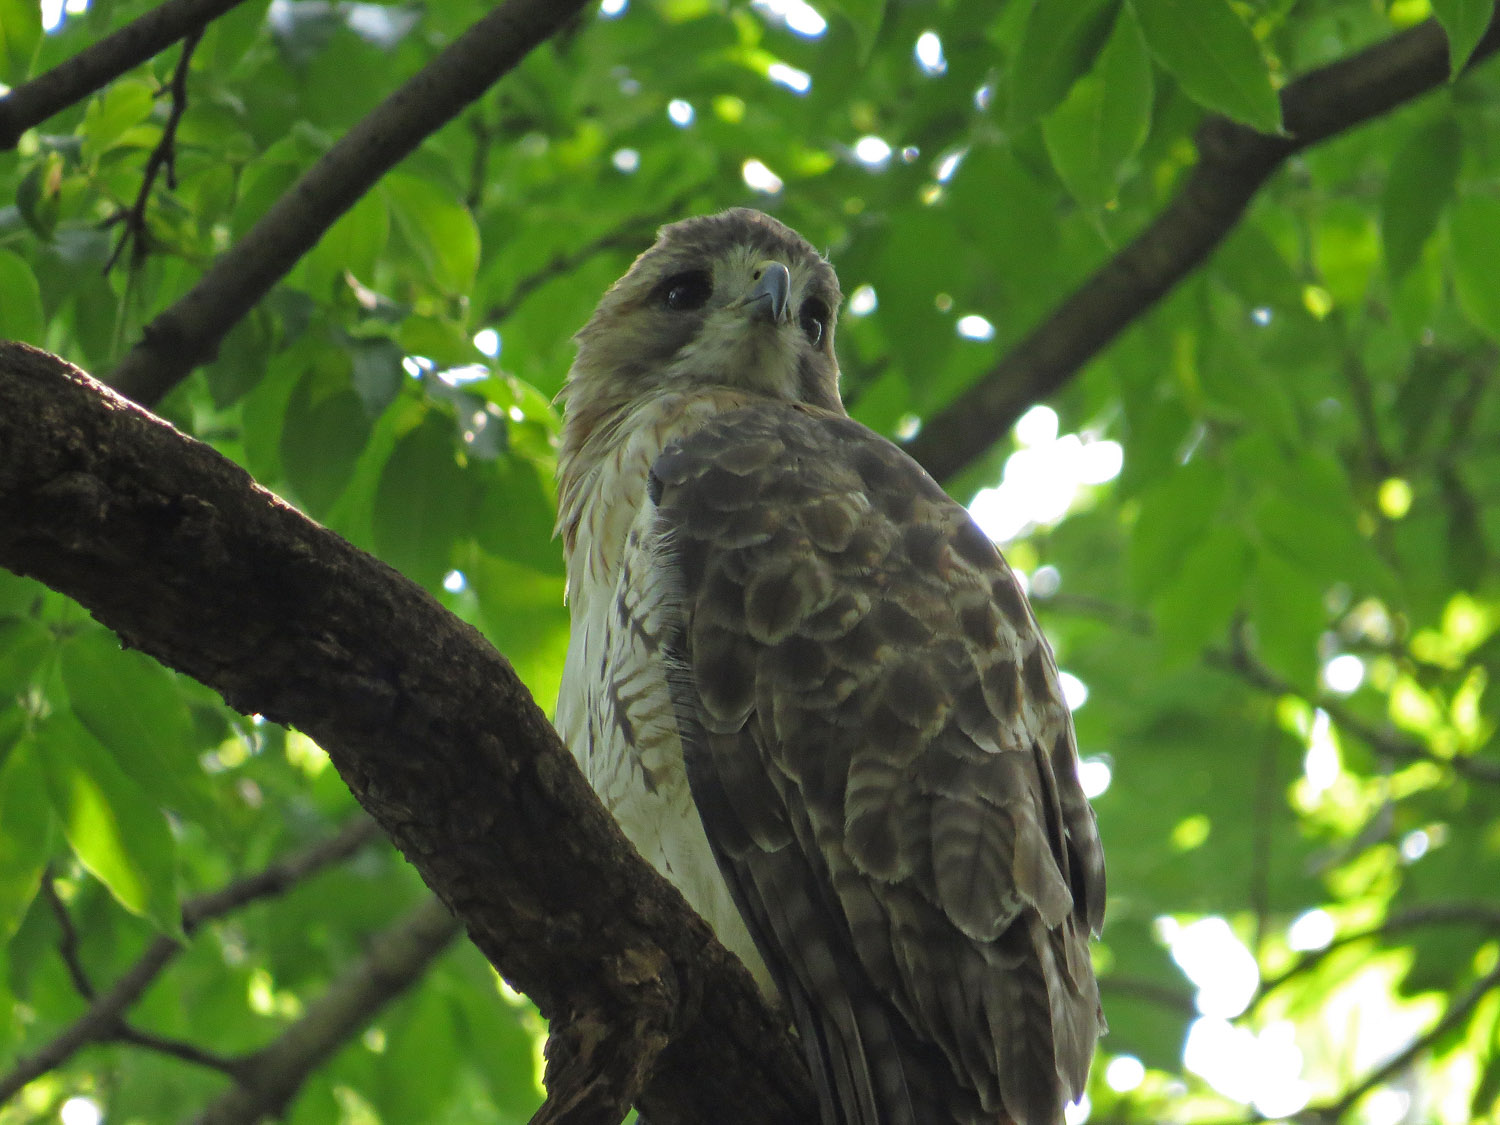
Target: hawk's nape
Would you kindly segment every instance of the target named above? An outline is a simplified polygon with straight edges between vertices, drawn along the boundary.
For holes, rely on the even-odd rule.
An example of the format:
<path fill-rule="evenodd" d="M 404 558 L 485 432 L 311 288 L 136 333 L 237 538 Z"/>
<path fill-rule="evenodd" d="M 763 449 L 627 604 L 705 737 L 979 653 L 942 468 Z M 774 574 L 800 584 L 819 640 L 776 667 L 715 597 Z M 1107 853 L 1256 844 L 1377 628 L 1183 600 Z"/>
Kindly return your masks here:
<path fill-rule="evenodd" d="M 1065 1103 L 1081 1094 L 1103 1022 L 1086 942 L 1102 923 L 1105 873 L 1093 816 L 1078 782 L 1073 730 L 1050 651 L 1009 568 L 971 519 L 904 452 L 843 414 L 831 341 L 839 294 L 833 272 L 803 239 L 769 217 L 743 210 L 671 225 L 606 296 L 585 330 L 566 391 L 560 507 L 574 622 L 558 715 L 563 734 L 632 841 L 672 881 L 790 1014 L 814 1075 L 824 1125 L 1060 1124 Z"/>

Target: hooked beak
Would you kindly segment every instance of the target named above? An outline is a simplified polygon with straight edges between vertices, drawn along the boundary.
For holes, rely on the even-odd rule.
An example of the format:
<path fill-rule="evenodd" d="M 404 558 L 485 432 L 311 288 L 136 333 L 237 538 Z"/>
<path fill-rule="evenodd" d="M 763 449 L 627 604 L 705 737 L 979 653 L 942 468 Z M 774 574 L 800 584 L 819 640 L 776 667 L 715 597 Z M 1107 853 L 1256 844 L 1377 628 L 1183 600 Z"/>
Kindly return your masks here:
<path fill-rule="evenodd" d="M 760 263 L 756 268 L 754 286 L 743 302 L 747 317 L 753 322 L 763 321 L 775 324 L 785 323 L 790 287 L 789 269 L 782 263 L 768 260 Z"/>

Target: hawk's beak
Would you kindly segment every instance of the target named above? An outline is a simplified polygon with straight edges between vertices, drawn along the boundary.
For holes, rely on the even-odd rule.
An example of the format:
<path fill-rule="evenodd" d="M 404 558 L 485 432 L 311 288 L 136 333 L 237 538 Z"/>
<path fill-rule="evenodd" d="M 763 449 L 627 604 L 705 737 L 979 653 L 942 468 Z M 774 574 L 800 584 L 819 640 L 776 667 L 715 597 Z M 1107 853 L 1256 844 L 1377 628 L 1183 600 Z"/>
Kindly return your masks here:
<path fill-rule="evenodd" d="M 756 268 L 754 286 L 743 302 L 747 316 L 751 321 L 765 321 L 778 325 L 785 321 L 790 287 L 789 269 L 782 263 L 768 260 L 760 263 Z"/>

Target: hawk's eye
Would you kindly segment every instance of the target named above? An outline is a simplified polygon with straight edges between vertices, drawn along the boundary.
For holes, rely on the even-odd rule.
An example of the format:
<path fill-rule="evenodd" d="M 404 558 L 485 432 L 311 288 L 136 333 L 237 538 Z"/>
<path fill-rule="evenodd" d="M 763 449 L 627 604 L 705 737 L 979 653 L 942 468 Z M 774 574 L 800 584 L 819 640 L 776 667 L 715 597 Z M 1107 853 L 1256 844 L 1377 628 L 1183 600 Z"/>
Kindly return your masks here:
<path fill-rule="evenodd" d="M 712 279 L 707 271 L 695 270 L 675 275 L 667 280 L 660 288 L 662 304 L 674 311 L 689 311 L 703 307 L 712 295 Z"/>
<path fill-rule="evenodd" d="M 818 298 L 812 298 L 803 303 L 800 314 L 800 325 L 813 347 L 820 345 L 826 332 L 829 314 L 826 304 Z"/>

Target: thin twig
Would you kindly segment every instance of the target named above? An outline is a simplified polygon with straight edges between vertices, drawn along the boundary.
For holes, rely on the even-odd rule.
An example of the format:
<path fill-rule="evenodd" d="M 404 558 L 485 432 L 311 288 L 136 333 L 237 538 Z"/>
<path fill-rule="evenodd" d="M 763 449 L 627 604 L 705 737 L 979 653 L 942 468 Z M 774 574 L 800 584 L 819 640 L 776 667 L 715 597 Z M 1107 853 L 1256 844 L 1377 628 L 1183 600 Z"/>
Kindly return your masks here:
<path fill-rule="evenodd" d="M 154 1052 L 177 1058 L 188 1063 L 234 1076 L 240 1072 L 241 1065 L 239 1061 L 211 1052 L 193 1044 L 143 1031 L 128 1025 L 123 1025 L 111 1036 L 113 1040 L 138 1046 Z"/>
<path fill-rule="evenodd" d="M 1309 951 L 1281 973 L 1263 980 L 1257 992 L 1256 1004 L 1290 981 L 1315 969 L 1336 951 L 1359 942 L 1388 938 L 1407 930 L 1435 925 L 1474 925 L 1500 933 L 1500 907 L 1477 902 L 1441 902 L 1412 907 L 1392 914 L 1378 924 L 1338 936 L 1320 949 Z"/>
<path fill-rule="evenodd" d="M 367 816 L 356 816 L 336 834 L 267 867 L 258 873 L 233 882 L 218 890 L 198 896 L 184 903 L 182 913 L 184 930 L 190 935 L 203 923 L 227 914 L 250 902 L 282 894 L 309 876 L 347 859 L 365 845 L 380 838 L 379 828 Z"/>
<path fill-rule="evenodd" d="M 1324 711 L 1335 724 L 1353 734 L 1379 754 L 1405 762 L 1426 761 L 1447 767 L 1466 778 L 1491 784 L 1500 784 L 1500 764 L 1471 755 L 1442 756 L 1418 740 L 1407 736 L 1390 727 L 1376 725 L 1362 718 L 1342 701 L 1325 693 L 1310 693 L 1302 691 L 1261 663 L 1243 646 L 1237 644 L 1231 652 L 1212 650 L 1204 654 L 1207 663 L 1234 673 L 1257 688 L 1270 694 L 1292 696 Z"/>
<path fill-rule="evenodd" d="M 36 1052 L 17 1061 L 10 1071 L 0 1077 L 0 1105 L 19 1092 L 29 1083 L 61 1065 L 79 1049 L 91 1043 L 107 1040 L 117 1031 L 122 1013 L 134 1003 L 180 949 L 171 938 L 157 937 L 132 967 L 109 989 L 97 997 L 86 1012 Z"/>
<path fill-rule="evenodd" d="M 120 237 L 102 272 L 108 276 L 127 245 L 133 245 L 132 264 L 139 263 L 149 250 L 149 231 L 146 214 L 150 197 L 158 174 L 165 168 L 169 189 L 176 189 L 176 156 L 175 143 L 177 130 L 188 103 L 187 79 L 192 56 L 202 37 L 202 27 L 189 32 L 184 39 L 180 57 L 170 85 L 171 108 L 160 139 L 148 158 L 139 191 L 132 206 L 117 213 L 109 219 L 107 225 L 118 223 L 122 226 Z"/>
<path fill-rule="evenodd" d="M 99 89 L 191 33 L 200 32 L 210 22 L 237 6 L 242 0 L 169 0 L 31 81 L 19 85 L 0 99 L 0 151 L 12 150 L 23 133 Z"/>
<path fill-rule="evenodd" d="M 10 1071 L 0 1076 L 0 1105 L 30 1082 L 61 1065 L 78 1050 L 88 1044 L 122 1037 L 124 1014 L 183 947 L 174 938 L 159 935 L 129 969 L 107 991 L 96 996 L 86 1012 L 35 1053 L 18 1061 Z M 318 871 L 347 858 L 379 834 L 374 822 L 360 815 L 337 834 L 273 863 L 261 872 L 185 902 L 182 911 L 183 929 L 189 935 L 205 922 L 221 916 L 249 902 L 278 894 Z M 223 1060 L 214 1068 L 232 1071 L 235 1064 Z"/>
<path fill-rule="evenodd" d="M 1364 444 L 1375 478 L 1383 480 L 1396 472 L 1394 461 L 1386 449 L 1380 428 L 1372 384 L 1362 356 L 1358 349 L 1350 347 L 1346 353 L 1342 367 L 1364 438 Z"/>
<path fill-rule="evenodd" d="M 94 987 L 80 958 L 78 935 L 67 907 L 58 894 L 50 868 L 42 879 L 40 890 L 60 928 L 59 952 L 75 988 L 84 999 L 93 1000 L 96 994 Z"/>

